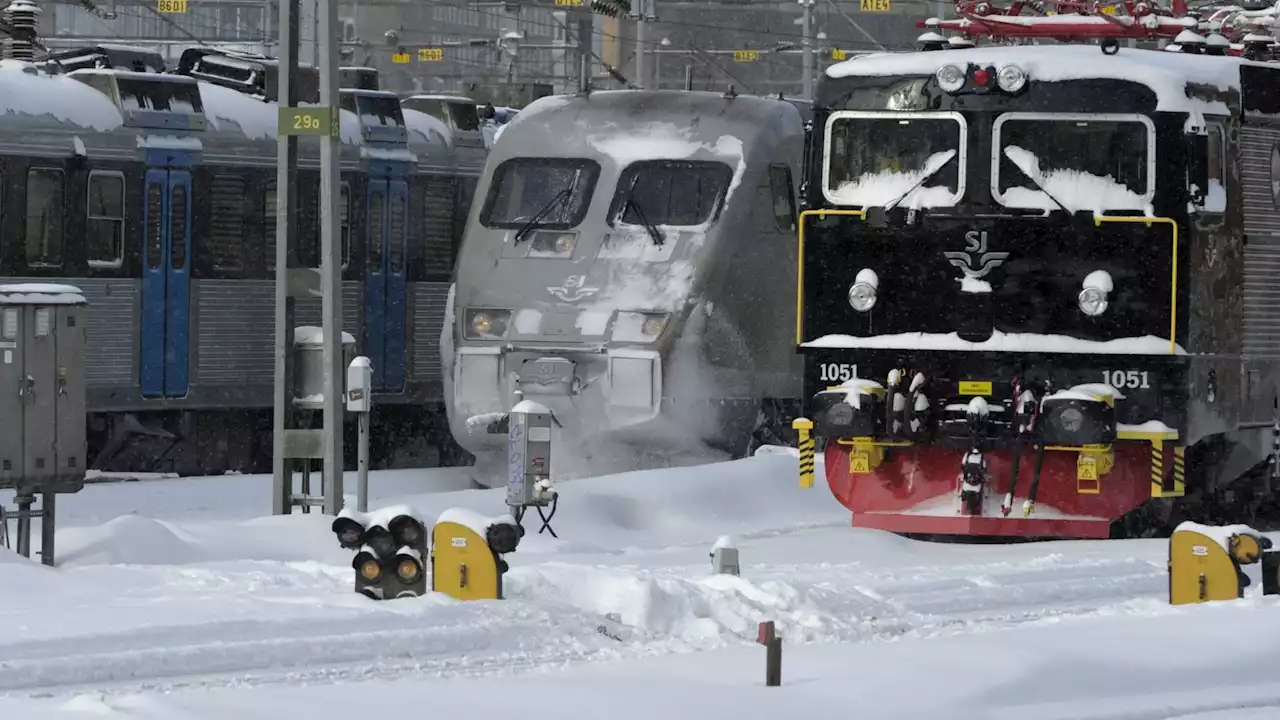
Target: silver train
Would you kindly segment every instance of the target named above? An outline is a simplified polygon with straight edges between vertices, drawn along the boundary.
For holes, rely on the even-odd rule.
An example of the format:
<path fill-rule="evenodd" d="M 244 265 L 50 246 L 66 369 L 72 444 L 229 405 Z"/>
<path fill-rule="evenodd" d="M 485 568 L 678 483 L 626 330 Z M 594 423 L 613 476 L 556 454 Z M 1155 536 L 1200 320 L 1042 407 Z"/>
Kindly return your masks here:
<path fill-rule="evenodd" d="M 0 282 L 56 281 L 81 287 L 90 303 L 87 368 L 91 468 L 207 474 L 232 470 L 269 472 L 271 455 L 277 110 L 273 59 L 192 49 L 169 71 L 155 53 L 121 46 L 98 46 L 59 53 L 49 62 L 0 61 Z M 457 246 L 486 152 L 482 143 L 460 149 L 447 126 L 431 116 L 402 108 L 396 95 L 371 88 L 367 77 L 341 91 L 341 235 L 345 256 L 342 287 L 343 329 L 356 338 L 357 352 L 372 358 L 375 374 L 375 465 L 450 463 L 466 457 L 451 443 L 444 412 L 438 340 Z M 318 266 L 318 142 L 300 138 L 297 266 Z M 297 304 L 296 325 L 321 325 L 318 298 Z M 303 74 L 301 100 L 318 101 L 317 78 L 311 69 Z"/>
<path fill-rule="evenodd" d="M 441 335 L 449 423 L 457 443 L 476 456 L 476 480 L 487 485 L 499 481 L 505 448 L 505 413 L 522 397 L 550 407 L 561 427 L 558 467 L 587 472 L 635 466 L 639 447 L 669 452 L 717 450 L 741 457 L 757 443 L 786 441 L 789 407 L 800 398 L 801 358 L 794 353 L 796 275 L 796 189 L 805 137 L 802 111 L 790 101 L 736 95 L 683 91 L 612 91 L 538 99 L 512 120 L 491 150 L 469 218 L 450 296 L 448 326 Z"/>

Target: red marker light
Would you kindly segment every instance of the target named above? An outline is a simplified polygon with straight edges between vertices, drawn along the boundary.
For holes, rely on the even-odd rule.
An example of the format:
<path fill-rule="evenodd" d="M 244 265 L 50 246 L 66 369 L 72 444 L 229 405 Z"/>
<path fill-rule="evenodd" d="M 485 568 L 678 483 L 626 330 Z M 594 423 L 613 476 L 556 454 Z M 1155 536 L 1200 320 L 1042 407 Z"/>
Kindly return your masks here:
<path fill-rule="evenodd" d="M 979 85 L 985 86 L 989 80 L 989 74 L 986 70 L 980 69 L 974 70 L 974 81 Z"/>

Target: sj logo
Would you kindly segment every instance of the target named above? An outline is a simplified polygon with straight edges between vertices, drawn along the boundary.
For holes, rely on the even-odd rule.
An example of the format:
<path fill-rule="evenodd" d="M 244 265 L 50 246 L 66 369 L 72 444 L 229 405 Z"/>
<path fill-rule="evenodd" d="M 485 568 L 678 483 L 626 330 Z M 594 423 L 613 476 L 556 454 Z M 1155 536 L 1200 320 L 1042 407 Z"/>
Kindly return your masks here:
<path fill-rule="evenodd" d="M 951 264 L 962 270 L 965 275 L 972 278 L 983 278 L 995 268 L 1003 264 L 1009 255 L 1009 252 L 991 252 L 987 251 L 988 243 L 987 231 L 970 231 L 965 234 L 966 246 L 966 252 L 944 252 L 944 256 L 948 259 Z"/>
<path fill-rule="evenodd" d="M 553 286 L 547 288 L 548 292 L 560 300 L 567 302 L 575 302 L 595 294 L 598 288 L 584 286 L 586 275 L 568 276 L 562 286 L 557 287 Z"/>

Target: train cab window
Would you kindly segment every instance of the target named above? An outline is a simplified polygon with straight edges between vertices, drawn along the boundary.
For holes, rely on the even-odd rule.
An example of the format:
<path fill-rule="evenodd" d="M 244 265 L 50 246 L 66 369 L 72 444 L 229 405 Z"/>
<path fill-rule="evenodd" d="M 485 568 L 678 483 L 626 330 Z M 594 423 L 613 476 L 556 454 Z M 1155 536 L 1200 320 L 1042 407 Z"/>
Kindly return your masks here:
<path fill-rule="evenodd" d="M 967 130 L 963 116 L 947 112 L 866 112 L 840 111 L 832 114 L 827 124 L 825 155 L 826 168 L 823 192 L 828 201 L 837 205 L 861 207 L 883 207 L 895 202 L 905 208 L 952 206 L 964 195 Z"/>
<path fill-rule="evenodd" d="M 32 168 L 28 171 L 25 234 L 26 261 L 28 265 L 54 267 L 62 265 L 63 259 L 65 210 L 64 203 L 64 175 L 62 170 L 49 168 Z"/>
<path fill-rule="evenodd" d="M 125 205 L 123 174 L 116 172 L 92 171 L 88 179 L 87 192 L 86 258 L 90 266 L 103 267 L 119 267 L 123 260 L 124 209 Z"/>
<path fill-rule="evenodd" d="M 516 158 L 503 162 L 495 172 L 480 220 L 486 227 L 511 229 L 525 226 L 565 230 L 576 227 L 585 217 L 600 170 L 600 165 L 588 159 L 546 158 Z"/>
<path fill-rule="evenodd" d="M 1139 115 L 1072 115 L 1025 113 L 1006 113 L 995 120 L 993 146 L 999 154 L 992 180 L 992 192 L 996 201 L 1007 207 L 1053 211 L 1061 203 L 1067 210 L 1143 210 L 1154 196 L 1154 127 L 1149 119 Z"/>
<path fill-rule="evenodd" d="M 1224 127 L 1220 123 L 1212 122 L 1207 125 L 1208 136 L 1207 140 L 1208 154 L 1207 152 L 1208 189 L 1201 210 L 1208 213 L 1223 213 L 1226 208 L 1226 148 Z"/>
<path fill-rule="evenodd" d="M 769 171 L 770 182 L 773 201 L 773 210 L 776 226 L 779 231 L 788 232 L 795 230 L 796 210 L 790 168 L 785 165 L 772 165 Z"/>
<path fill-rule="evenodd" d="M 456 128 L 463 131 L 480 131 L 479 113 L 474 103 L 460 102 L 448 102 L 449 111 Z"/>
<path fill-rule="evenodd" d="M 618 222 L 631 225 L 672 226 L 694 226 L 703 224 L 716 218 L 723 204 L 733 173 L 728 165 L 718 162 L 672 160 L 632 162 L 621 174 L 609 219 L 611 227 Z"/>

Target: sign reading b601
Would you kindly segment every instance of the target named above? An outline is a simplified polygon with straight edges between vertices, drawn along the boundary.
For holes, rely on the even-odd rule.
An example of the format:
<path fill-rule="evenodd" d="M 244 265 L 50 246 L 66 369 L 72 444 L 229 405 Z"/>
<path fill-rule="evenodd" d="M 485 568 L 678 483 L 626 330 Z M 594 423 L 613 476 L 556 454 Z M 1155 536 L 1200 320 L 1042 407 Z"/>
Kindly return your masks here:
<path fill-rule="evenodd" d="M 327 107 L 280 107 L 279 114 L 278 134 L 282 136 L 291 136 L 310 135 L 339 137 L 339 128 L 336 113 L 331 113 L 331 109 Z"/>

